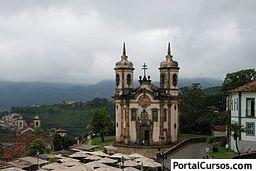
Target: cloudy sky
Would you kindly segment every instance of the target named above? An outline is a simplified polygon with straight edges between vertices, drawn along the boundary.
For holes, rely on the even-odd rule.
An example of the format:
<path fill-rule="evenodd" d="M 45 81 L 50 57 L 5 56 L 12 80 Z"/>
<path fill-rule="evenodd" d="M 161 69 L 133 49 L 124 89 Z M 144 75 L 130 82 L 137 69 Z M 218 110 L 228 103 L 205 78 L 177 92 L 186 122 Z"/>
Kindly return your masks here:
<path fill-rule="evenodd" d="M 101 80 L 114 78 L 114 64 L 120 59 L 122 42 L 126 42 L 128 56 L 136 68 L 135 72 L 136 76 L 142 75 L 141 66 L 144 62 L 148 64 L 149 73 L 154 80 L 158 80 L 158 68 L 161 61 L 165 60 L 167 44 L 170 40 L 174 59 L 178 61 L 181 69 L 179 74 L 184 78 L 205 77 L 223 79 L 226 73 L 246 68 L 255 68 L 256 62 L 256 9 L 256 0 L 218 0 L 214 1 L 198 0 L 131 0 L 127 1 L 117 0 L 17 0 L 0 0 L 0 80 L 54 82 L 81 83 L 90 84 Z"/>

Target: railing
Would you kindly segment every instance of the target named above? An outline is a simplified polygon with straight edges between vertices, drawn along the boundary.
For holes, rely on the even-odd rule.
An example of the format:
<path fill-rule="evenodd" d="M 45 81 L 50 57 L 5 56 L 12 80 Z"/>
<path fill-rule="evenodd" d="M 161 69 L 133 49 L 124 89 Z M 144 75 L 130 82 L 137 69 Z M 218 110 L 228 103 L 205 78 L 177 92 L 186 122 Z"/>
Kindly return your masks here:
<path fill-rule="evenodd" d="M 191 143 L 195 143 L 206 142 L 207 140 L 207 138 L 190 138 L 185 140 L 184 140 L 179 143 L 173 147 L 166 151 L 165 151 L 163 155 L 165 156 L 165 158 L 173 153 L 177 151 L 184 146 Z"/>

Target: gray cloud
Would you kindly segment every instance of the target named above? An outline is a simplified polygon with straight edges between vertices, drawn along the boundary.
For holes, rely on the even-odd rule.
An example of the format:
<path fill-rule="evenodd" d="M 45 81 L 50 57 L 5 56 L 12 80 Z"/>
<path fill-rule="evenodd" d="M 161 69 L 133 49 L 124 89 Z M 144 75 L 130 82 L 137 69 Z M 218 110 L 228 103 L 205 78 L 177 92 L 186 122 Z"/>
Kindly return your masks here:
<path fill-rule="evenodd" d="M 158 80 L 158 71 L 159 63 L 165 59 L 167 42 L 171 40 L 174 59 L 178 61 L 181 68 L 180 73 L 182 77 L 202 77 L 223 78 L 226 73 L 245 68 L 255 68 L 256 61 L 255 54 L 256 35 L 255 31 L 256 25 L 254 21 L 256 2 L 252 0 L 244 1 L 232 0 L 212 1 L 196 0 L 192 1 L 178 0 L 173 1 L 167 0 L 153 1 L 143 0 L 139 1 L 99 0 L 90 1 L 80 0 L 69 1 L 65 0 L 23 0 L 11 0 L 9 1 L 0 1 L 0 80 L 25 81 L 36 81 L 82 83 L 93 83 L 103 79 L 112 79 L 114 75 L 113 69 L 115 62 L 120 59 L 122 42 L 126 40 L 129 59 L 134 63 L 136 76 L 141 74 L 141 66 L 145 61 L 149 67 L 149 73 L 154 80 Z"/>

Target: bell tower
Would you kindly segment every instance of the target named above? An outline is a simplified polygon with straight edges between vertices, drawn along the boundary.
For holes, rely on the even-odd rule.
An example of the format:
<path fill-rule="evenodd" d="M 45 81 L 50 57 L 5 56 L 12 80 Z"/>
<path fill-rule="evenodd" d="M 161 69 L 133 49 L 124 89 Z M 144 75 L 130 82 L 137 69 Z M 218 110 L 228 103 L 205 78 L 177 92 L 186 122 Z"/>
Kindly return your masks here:
<path fill-rule="evenodd" d="M 125 42 L 123 45 L 123 49 L 121 59 L 121 61 L 117 62 L 114 69 L 115 71 L 115 97 L 116 117 L 116 141 L 119 142 L 123 142 L 128 144 L 130 142 L 129 125 L 129 111 L 130 109 L 129 96 L 133 87 L 133 72 L 134 70 L 132 62 L 128 61 L 128 56 L 126 55 L 126 51 Z"/>
<path fill-rule="evenodd" d="M 172 142 L 176 142 L 177 140 L 179 124 L 179 118 L 178 97 L 178 77 L 179 69 L 178 62 L 174 61 L 171 52 L 170 43 L 169 41 L 168 46 L 166 60 L 160 63 L 160 86 L 161 94 L 166 97 L 166 101 L 160 101 L 160 126 L 159 139 L 167 141 L 168 143 Z M 164 130 L 164 124 L 168 124 L 168 128 Z M 167 115 L 166 119 L 162 119 L 166 116 Z"/>
<path fill-rule="evenodd" d="M 125 42 L 123 45 L 123 50 L 121 58 L 121 61 L 120 61 L 116 63 L 115 72 L 116 76 L 115 80 L 116 86 L 115 85 L 116 95 L 118 95 L 119 96 L 125 93 L 126 89 L 130 89 L 133 88 L 133 70 L 134 70 L 132 62 L 129 62 L 128 60 L 128 56 L 126 56 L 126 51 Z"/>
<path fill-rule="evenodd" d="M 165 91 L 167 95 L 173 95 L 177 96 L 178 94 L 178 75 L 179 71 L 178 62 L 177 62 L 173 60 L 173 56 L 171 55 L 170 42 L 168 43 L 168 47 L 166 59 L 165 61 L 161 62 L 159 70 L 160 70 L 160 89 L 161 87 Z"/>

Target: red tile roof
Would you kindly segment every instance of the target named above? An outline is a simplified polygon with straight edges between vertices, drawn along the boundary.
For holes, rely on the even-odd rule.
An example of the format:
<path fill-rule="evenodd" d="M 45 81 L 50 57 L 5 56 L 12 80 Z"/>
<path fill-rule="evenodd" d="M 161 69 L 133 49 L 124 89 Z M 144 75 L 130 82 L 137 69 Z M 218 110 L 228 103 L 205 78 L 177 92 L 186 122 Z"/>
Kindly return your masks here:
<path fill-rule="evenodd" d="M 246 84 L 238 87 L 234 89 L 227 91 L 230 92 L 252 92 L 256 91 L 256 81 L 252 81 L 252 82 Z"/>
<path fill-rule="evenodd" d="M 39 139 L 39 140 L 43 140 L 45 142 L 49 144 L 51 144 L 52 139 L 50 138 L 52 137 L 36 134 L 38 133 L 30 132 L 26 132 L 23 134 L 19 134 L 15 136 L 8 137 L 6 141 L 7 142 L 20 143 L 29 144 L 33 141 Z"/>
<path fill-rule="evenodd" d="M 11 161 L 16 160 L 16 159 L 21 157 L 24 156 L 27 151 L 29 146 L 28 144 L 18 143 L 19 144 L 15 144 L 11 146 L 3 148 L 3 153 L 2 160 L 5 161 Z"/>

